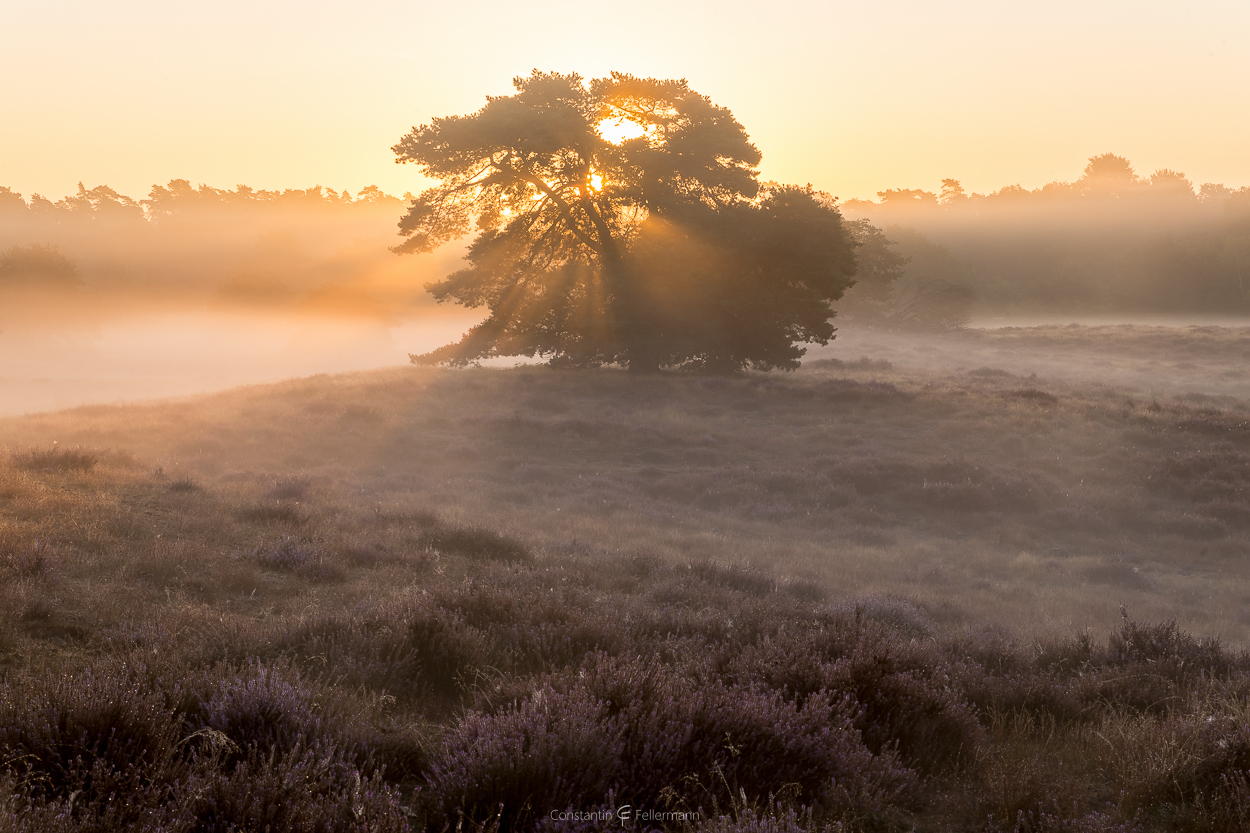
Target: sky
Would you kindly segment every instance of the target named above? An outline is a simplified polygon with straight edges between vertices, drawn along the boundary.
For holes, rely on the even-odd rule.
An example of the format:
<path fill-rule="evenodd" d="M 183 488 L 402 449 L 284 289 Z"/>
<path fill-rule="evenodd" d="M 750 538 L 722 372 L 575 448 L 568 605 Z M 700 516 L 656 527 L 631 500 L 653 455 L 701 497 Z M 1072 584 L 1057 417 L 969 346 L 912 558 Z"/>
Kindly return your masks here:
<path fill-rule="evenodd" d="M 1250 183 L 1250 3 L 1201 0 L 1192 3 L 951 0 L 947 2 L 696 2 L 637 0 L 627 3 L 541 2 L 293 2 L 221 0 L 211 4 L 82 0 L 6 0 L 0 11 L 0 185 L 53 198 L 104 183 L 136 198 L 175 177 L 219 187 L 304 188 L 317 184 L 354 191 L 373 183 L 396 195 L 424 187 L 416 168 L 396 165 L 390 148 L 412 127 L 434 117 L 473 112 L 491 95 L 507 95 L 513 78 L 535 68 L 594 77 L 616 70 L 644 76 L 687 78 L 691 87 L 732 110 L 763 154 L 763 178 L 811 185 L 843 198 L 869 198 L 885 188 L 939 189 L 941 178 L 958 178 L 969 191 L 987 192 L 1017 182 L 1027 188 L 1078 178 L 1088 156 L 1110 152 L 1128 157 L 1142 175 L 1164 166 L 1183 171 L 1195 182 Z"/>

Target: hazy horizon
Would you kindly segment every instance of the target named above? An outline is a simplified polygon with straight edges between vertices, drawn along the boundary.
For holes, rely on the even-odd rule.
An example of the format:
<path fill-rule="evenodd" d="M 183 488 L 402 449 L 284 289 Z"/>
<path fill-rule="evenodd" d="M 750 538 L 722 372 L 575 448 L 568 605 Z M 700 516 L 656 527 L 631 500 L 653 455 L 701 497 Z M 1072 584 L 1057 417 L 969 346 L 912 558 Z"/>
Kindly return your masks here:
<path fill-rule="evenodd" d="M 625 828 L 687 833 L 974 831 L 990 833 L 1244 833 L 1250 814 L 1250 159 L 1250 2 L 835 2 L 436 3 L 216 2 L 2 4 L 0 163 L 0 830 L 343 830 L 355 833 L 520 833 Z"/>
<path fill-rule="evenodd" d="M 0 13 L 9 40 L 0 62 L 11 84 L 0 142 L 0 185 L 34 206 L 36 193 L 51 201 L 17 219 L 0 204 L 0 257 L 34 246 L 54 246 L 69 277 L 33 307 L 11 281 L 0 309 L 3 413 L 26 401 L 29 410 L 138 397 L 179 395 L 290 376 L 392 365 L 458 335 L 476 313 L 435 307 L 421 286 L 458 268 L 466 239 L 431 256 L 400 258 L 390 253 L 403 207 L 397 196 L 428 186 L 414 165 L 398 166 L 391 148 L 414 124 L 475 111 L 534 67 L 595 77 L 613 70 L 689 81 L 690 87 L 733 112 L 762 154 L 760 180 L 807 183 L 841 199 L 848 218 L 867 217 L 894 239 L 916 282 L 936 279 L 970 288 L 972 326 L 1085 322 L 1238 323 L 1246 319 L 1239 237 L 1223 229 L 1219 205 L 1194 198 L 1165 211 L 1150 202 L 1147 241 L 1129 213 L 1118 219 L 1114 243 L 1091 250 L 1070 231 L 1084 222 L 1063 208 L 1018 209 L 995 195 L 992 209 L 917 213 L 878 202 L 891 188 L 936 193 L 953 178 L 970 194 L 1001 194 L 1079 180 L 1090 157 L 1113 152 L 1130 161 L 1142 181 L 1161 168 L 1182 172 L 1196 191 L 1205 183 L 1250 187 L 1250 112 L 1235 105 L 1250 93 L 1250 56 L 1235 46 L 1250 36 L 1250 10 L 1230 2 L 1197 3 L 1178 21 L 1169 7 L 1063 2 L 1038 10 L 967 0 L 939 8 L 912 2 L 832 6 L 792 1 L 765 14 L 746 6 L 642 3 L 625 14 L 553 2 L 430 9 L 380 1 L 352 8 L 275 2 L 194 9 L 131 1 L 105 9 L 76 1 L 54 7 L 11 7 Z M 1173 245 L 1198 253 L 1154 278 L 1152 302 L 1133 308 L 1140 262 L 1120 255 L 1139 250 L 1149 266 L 1166 261 L 1151 246 Z M 1193 310 L 1175 309 L 1169 289 L 1193 261 L 1211 273 Z M 144 200 L 169 198 L 176 181 L 191 189 L 167 217 Z M 266 206 L 242 205 L 243 186 L 278 193 Z M 1094 273 L 1107 292 L 1079 294 Z M 1021 297 L 1020 285 L 1061 288 Z M 1043 231 L 1024 239 L 1012 223 Z"/>

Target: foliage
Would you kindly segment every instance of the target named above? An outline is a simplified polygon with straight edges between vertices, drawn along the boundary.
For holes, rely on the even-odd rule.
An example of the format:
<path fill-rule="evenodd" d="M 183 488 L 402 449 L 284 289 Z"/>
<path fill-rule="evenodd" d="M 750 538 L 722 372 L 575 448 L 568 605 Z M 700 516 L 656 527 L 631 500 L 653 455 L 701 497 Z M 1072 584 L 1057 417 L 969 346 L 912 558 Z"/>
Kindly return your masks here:
<path fill-rule="evenodd" d="M 830 202 L 809 188 L 757 183 L 759 154 L 731 113 L 678 81 L 643 79 L 618 73 L 586 83 L 579 76 L 535 73 L 515 80 L 516 95 L 492 98 L 475 114 L 437 119 L 414 129 L 393 148 L 400 161 L 417 163 L 425 175 L 441 182 L 414 199 L 399 226 L 408 239 L 396 252 L 424 252 L 478 229 L 467 255 L 470 266 L 427 288 L 439 300 L 489 309 L 489 317 L 458 343 L 413 360 L 457 364 L 503 355 L 547 356 L 553 364 L 594 365 L 620 362 L 638 371 L 680 365 L 718 370 L 796 366 L 802 340 L 826 344 L 833 334 L 830 303 L 841 297 L 855 271 L 853 244 Z M 603 125 L 631 127 L 634 137 L 610 142 Z"/>
<path fill-rule="evenodd" d="M 80 282 L 79 272 L 75 263 L 52 245 L 19 246 L 10 247 L 0 255 L 0 287 L 11 286 L 31 286 L 64 288 L 77 286 Z"/>

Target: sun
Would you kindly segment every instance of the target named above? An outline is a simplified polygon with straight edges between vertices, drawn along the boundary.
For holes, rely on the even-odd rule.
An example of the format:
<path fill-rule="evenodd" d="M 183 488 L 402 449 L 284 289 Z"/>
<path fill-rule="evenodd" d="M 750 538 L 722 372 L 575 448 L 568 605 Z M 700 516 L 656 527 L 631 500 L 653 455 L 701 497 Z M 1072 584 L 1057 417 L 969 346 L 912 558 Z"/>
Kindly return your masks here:
<path fill-rule="evenodd" d="M 641 124 L 627 118 L 605 118 L 597 124 L 597 131 L 604 139 L 613 144 L 619 144 L 625 141 L 647 135 L 649 129 Z"/>

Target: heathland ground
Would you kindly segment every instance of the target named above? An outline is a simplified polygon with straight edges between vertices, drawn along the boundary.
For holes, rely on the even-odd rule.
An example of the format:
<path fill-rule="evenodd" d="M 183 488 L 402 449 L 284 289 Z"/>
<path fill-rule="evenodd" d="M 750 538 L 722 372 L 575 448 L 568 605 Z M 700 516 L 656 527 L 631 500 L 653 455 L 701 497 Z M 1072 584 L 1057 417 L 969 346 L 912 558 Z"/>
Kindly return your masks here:
<path fill-rule="evenodd" d="M 9 703 L 3 812 L 15 823 L 101 830 L 121 817 L 97 794 L 106 781 L 168 830 L 260 823 L 238 767 L 286 778 L 303 748 L 326 742 L 373 792 L 326 775 L 310 819 L 350 811 L 363 826 L 437 828 L 462 811 L 486 826 L 527 827 L 548 812 L 631 794 L 742 826 L 749 822 L 969 829 L 1233 829 L 1250 815 L 1246 762 L 1215 752 L 1243 743 L 1250 595 L 1250 329 L 1105 326 L 982 329 L 935 336 L 849 332 L 794 372 L 720 377 L 516 367 L 451 370 L 407 367 L 254 386 L 189 399 L 81 408 L 0 420 L 0 638 L 5 696 L 72 711 L 93 683 L 54 682 L 65 670 L 159 691 L 152 675 L 195 678 L 154 708 L 191 746 L 151 740 L 154 775 L 106 777 L 60 750 L 54 731 Z M 613 711 L 611 692 L 646 679 L 725 736 L 654 784 L 631 770 L 630 735 L 662 717 Z M 617 731 L 619 765 L 570 779 L 557 770 L 583 754 L 554 740 L 575 720 Z M 805 764 L 777 785 L 739 762 L 737 738 Z M 795 723 L 786 739 L 756 742 L 748 718 L 716 722 L 737 707 Z M 910 681 L 906 694 L 856 675 L 860 655 L 872 655 Z M 520 737 L 555 767 L 521 776 L 504 762 Z M 805 746 L 816 691 L 829 700 L 820 755 Z M 805 684 L 776 657 L 807 654 L 830 674 Z M 196 781 L 212 806 L 148 794 Z M 337 733 L 295 719 L 301 703 L 353 729 Z M 1174 758 L 1142 763 L 1141 752 L 1166 734 Z M 1234 735 L 1206 738 L 1203 719 L 1232 721 Z M 825 645 L 814 633 L 837 634 L 853 647 Z M 472 756 L 487 740 L 498 745 L 490 761 Z M 681 687 L 703 675 L 703 694 Z"/>

